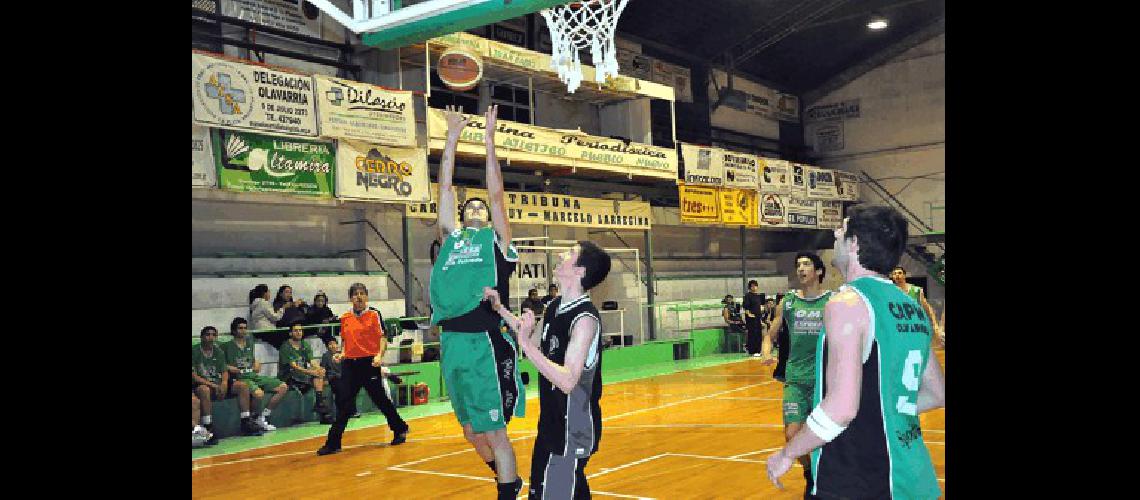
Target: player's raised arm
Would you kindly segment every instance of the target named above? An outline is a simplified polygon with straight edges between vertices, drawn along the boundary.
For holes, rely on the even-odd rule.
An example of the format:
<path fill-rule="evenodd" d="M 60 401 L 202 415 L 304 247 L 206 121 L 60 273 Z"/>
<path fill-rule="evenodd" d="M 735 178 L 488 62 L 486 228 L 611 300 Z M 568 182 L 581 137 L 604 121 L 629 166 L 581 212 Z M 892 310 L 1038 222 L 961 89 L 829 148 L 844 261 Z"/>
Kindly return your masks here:
<path fill-rule="evenodd" d="M 463 129 L 469 121 L 462 113 L 462 107 L 448 105 L 445 111 L 445 117 L 448 127 L 445 147 L 442 154 L 439 178 L 440 191 L 437 216 L 440 242 L 455 229 L 455 218 L 457 211 L 455 196 L 452 190 L 455 156 L 457 145 Z"/>
<path fill-rule="evenodd" d="M 509 244 L 512 238 L 505 198 L 501 169 L 495 151 L 494 136 L 497 118 L 497 105 L 490 105 L 485 114 L 486 121 L 485 139 L 486 151 L 486 180 L 490 209 L 489 213 L 493 227 L 503 244 Z"/>

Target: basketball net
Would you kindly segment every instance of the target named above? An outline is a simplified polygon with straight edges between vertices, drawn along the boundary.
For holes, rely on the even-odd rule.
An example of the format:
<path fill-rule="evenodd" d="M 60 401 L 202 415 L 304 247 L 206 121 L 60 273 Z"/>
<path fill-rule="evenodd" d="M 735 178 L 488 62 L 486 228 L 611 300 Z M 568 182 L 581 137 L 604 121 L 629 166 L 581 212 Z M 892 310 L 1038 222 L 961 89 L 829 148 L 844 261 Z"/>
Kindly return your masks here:
<path fill-rule="evenodd" d="M 589 47 L 596 71 L 595 80 L 599 85 L 604 84 L 608 77 L 619 77 L 614 36 L 616 23 L 628 0 L 583 0 L 541 10 L 541 14 L 545 19 L 552 39 L 552 68 L 556 70 L 561 81 L 566 84 L 569 93 L 575 93 L 582 80 L 582 71 L 578 51 Z"/>

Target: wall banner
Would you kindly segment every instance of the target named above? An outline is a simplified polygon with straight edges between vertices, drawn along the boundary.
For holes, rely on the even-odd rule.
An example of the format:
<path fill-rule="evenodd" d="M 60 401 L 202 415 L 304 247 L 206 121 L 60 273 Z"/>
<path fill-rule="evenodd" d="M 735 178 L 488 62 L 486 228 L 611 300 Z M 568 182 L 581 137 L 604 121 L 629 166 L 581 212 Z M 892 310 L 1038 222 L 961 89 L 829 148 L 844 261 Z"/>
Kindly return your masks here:
<path fill-rule="evenodd" d="M 721 215 L 721 223 L 732 225 L 744 225 L 750 227 L 758 227 L 758 221 L 757 192 L 753 189 L 738 189 L 724 188 L 719 191 Z"/>
<path fill-rule="evenodd" d="M 790 195 L 787 199 L 788 218 L 787 216 L 788 227 L 799 228 L 814 229 L 818 229 L 818 201 L 798 198 Z"/>
<path fill-rule="evenodd" d="M 763 226 L 776 227 L 788 227 L 787 222 L 787 207 L 786 202 L 788 196 L 776 193 L 767 193 L 761 192 L 760 197 L 760 211 L 761 223 Z"/>
<path fill-rule="evenodd" d="M 192 124 L 192 187 L 215 187 L 217 183 L 217 173 L 214 165 L 210 137 L 210 132 L 208 128 Z"/>
<path fill-rule="evenodd" d="M 723 163 L 725 171 L 725 186 L 738 188 L 755 190 L 759 188 L 758 178 L 759 160 L 757 156 L 729 151 L 723 151 Z"/>
<path fill-rule="evenodd" d="M 336 195 L 340 198 L 371 200 L 396 203 L 425 202 L 430 201 L 427 153 L 425 149 L 394 147 L 340 139 L 337 150 Z"/>
<path fill-rule="evenodd" d="M 810 122 L 815 121 L 850 118 L 858 118 L 860 115 L 860 99 L 847 100 L 836 103 L 825 104 L 813 106 L 807 109 L 806 113 L 806 120 Z"/>
<path fill-rule="evenodd" d="M 587 198 L 547 193 L 531 193 L 507 191 L 505 195 L 510 223 L 552 225 L 599 228 L 646 230 L 651 229 L 652 217 L 649 203 L 640 201 L 627 201 Z M 439 184 L 431 183 L 431 203 L 408 203 L 406 210 L 408 217 L 436 219 L 438 214 Z M 489 199 L 486 190 L 477 188 L 453 187 L 456 192 L 457 210 L 466 199 L 473 197 Z M 458 210 L 455 218 L 458 225 Z"/>
<path fill-rule="evenodd" d="M 220 0 L 222 14 L 263 25 L 293 32 L 320 39 L 321 11 L 316 9 L 312 9 L 313 17 L 306 15 L 300 6 L 300 2 L 293 0 Z"/>
<path fill-rule="evenodd" d="M 335 151 L 333 143 L 264 135 L 223 129 L 215 129 L 212 138 L 214 146 L 219 188 L 248 192 L 274 192 L 329 197 L 333 197 Z"/>
<path fill-rule="evenodd" d="M 717 189 L 703 186 L 692 186 L 683 184 L 679 185 L 680 213 L 682 222 L 699 223 L 720 223 L 719 202 L 718 198 L 719 194 Z"/>
<path fill-rule="evenodd" d="M 717 148 L 700 146 L 682 143 L 681 148 L 684 162 L 685 184 L 692 185 L 700 185 L 720 187 L 724 185 L 724 151 Z"/>
<path fill-rule="evenodd" d="M 843 205 L 841 201 L 833 200 L 818 200 L 818 229 L 837 229 L 842 227 L 843 213 Z"/>
<path fill-rule="evenodd" d="M 761 166 L 762 170 L 759 183 L 761 193 L 786 195 L 790 193 L 791 187 L 791 167 L 790 163 L 784 160 L 765 158 L 760 158 Z"/>
<path fill-rule="evenodd" d="M 499 119 L 496 126 L 495 143 L 499 158 L 507 157 L 520 161 L 532 161 L 565 166 L 569 165 L 635 174 L 665 176 L 675 180 L 677 173 L 677 155 L 674 149 L 589 135 L 575 130 L 560 130 L 513 122 Z M 484 155 L 485 151 L 484 141 L 486 126 L 485 116 L 465 114 L 469 121 L 460 136 L 458 149 L 462 153 Z M 438 141 L 432 144 L 433 149 L 445 139 L 447 128 L 444 110 L 428 108 L 428 136 Z"/>
<path fill-rule="evenodd" d="M 837 195 L 839 200 L 848 201 L 858 201 L 859 197 L 859 177 L 856 173 L 837 170 L 835 172 L 837 180 Z"/>
<path fill-rule="evenodd" d="M 844 139 L 844 127 L 841 119 L 815 124 L 813 128 L 814 130 L 814 143 L 815 151 L 820 153 L 827 152 L 841 151 L 845 148 Z"/>
<path fill-rule="evenodd" d="M 315 75 L 321 136 L 343 138 L 394 146 L 413 147 L 417 146 L 416 137 L 415 110 L 412 92 L 386 89 L 368 84 L 319 75 Z"/>
<path fill-rule="evenodd" d="M 808 192 L 806 165 L 793 163 L 791 164 L 791 181 L 789 191 L 789 195 L 806 200 Z"/>
<path fill-rule="evenodd" d="M 306 75 L 239 62 L 235 59 L 215 57 L 192 51 L 193 118 L 199 124 L 220 127 L 263 131 L 302 136 L 317 136 L 313 79 Z"/>
<path fill-rule="evenodd" d="M 837 198 L 835 172 L 829 169 L 810 166 L 805 166 L 808 179 L 808 194 L 807 198 L 821 200 L 833 200 Z"/>
<path fill-rule="evenodd" d="M 795 95 L 776 92 L 776 104 L 774 110 L 774 117 L 779 120 L 786 121 L 799 121 L 799 98 Z"/>

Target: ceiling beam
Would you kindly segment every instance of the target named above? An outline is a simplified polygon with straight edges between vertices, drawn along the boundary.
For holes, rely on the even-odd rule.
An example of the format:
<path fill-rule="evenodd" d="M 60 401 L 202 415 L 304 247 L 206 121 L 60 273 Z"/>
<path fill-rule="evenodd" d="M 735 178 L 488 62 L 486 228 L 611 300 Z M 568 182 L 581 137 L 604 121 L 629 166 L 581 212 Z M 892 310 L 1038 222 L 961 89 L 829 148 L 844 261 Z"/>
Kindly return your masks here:
<path fill-rule="evenodd" d="M 945 33 L 945 18 L 943 15 L 930 24 L 907 36 L 867 58 L 844 69 L 814 89 L 804 93 L 801 97 L 801 101 L 805 109 L 831 93 L 906 51 L 939 35 Z"/>
<path fill-rule="evenodd" d="M 665 54 L 671 55 L 694 65 L 728 72 L 727 66 L 713 61 L 713 59 L 669 46 L 661 43 L 623 32 L 618 32 L 619 37 L 652 48 Z M 791 87 L 736 68 L 733 72 L 736 76 L 740 76 L 758 84 L 777 90 L 785 91 Z"/>

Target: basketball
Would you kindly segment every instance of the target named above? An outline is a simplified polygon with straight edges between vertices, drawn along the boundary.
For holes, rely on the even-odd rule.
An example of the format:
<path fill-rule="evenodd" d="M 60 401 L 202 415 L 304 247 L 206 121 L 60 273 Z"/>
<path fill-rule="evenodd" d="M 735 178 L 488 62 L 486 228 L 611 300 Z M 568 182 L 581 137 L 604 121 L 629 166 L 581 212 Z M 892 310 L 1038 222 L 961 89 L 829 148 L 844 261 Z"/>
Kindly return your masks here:
<path fill-rule="evenodd" d="M 459 48 L 450 48 L 441 55 L 437 67 L 437 74 L 444 84 L 453 90 L 464 91 L 473 88 L 481 79 L 483 71 L 483 63 L 481 57 L 467 50 Z"/>

